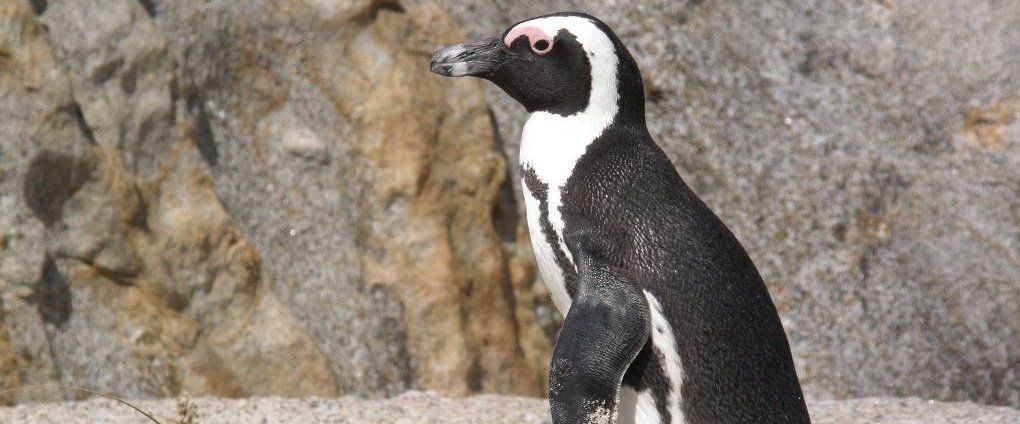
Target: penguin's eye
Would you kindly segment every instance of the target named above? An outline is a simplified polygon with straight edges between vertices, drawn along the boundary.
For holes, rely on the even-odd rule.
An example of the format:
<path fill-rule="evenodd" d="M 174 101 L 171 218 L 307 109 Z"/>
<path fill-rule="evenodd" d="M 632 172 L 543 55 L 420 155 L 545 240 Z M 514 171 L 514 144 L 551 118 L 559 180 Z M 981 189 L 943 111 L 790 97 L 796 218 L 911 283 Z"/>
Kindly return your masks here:
<path fill-rule="evenodd" d="M 543 55 L 550 52 L 552 47 L 552 43 L 545 39 L 540 39 L 531 44 L 531 48 L 535 54 Z"/>
<path fill-rule="evenodd" d="M 522 38 L 526 39 L 531 50 L 538 55 L 545 55 L 551 52 L 554 42 L 554 38 L 544 31 L 543 29 L 531 26 L 518 26 L 511 29 L 503 39 L 505 47 L 511 47 L 514 43 Z"/>

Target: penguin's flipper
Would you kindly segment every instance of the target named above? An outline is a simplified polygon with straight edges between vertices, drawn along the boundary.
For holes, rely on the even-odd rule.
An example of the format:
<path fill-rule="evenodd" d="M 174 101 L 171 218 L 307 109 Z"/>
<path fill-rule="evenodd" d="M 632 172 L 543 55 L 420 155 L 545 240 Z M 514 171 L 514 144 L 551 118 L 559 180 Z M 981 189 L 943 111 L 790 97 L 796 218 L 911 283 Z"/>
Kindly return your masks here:
<path fill-rule="evenodd" d="M 649 306 L 640 288 L 607 263 L 597 249 L 588 248 L 589 237 L 569 243 L 577 267 L 577 293 L 565 318 L 553 355 L 550 373 L 550 402 L 553 423 L 610 423 L 621 382 L 625 372 L 650 337 L 650 317 Z"/>

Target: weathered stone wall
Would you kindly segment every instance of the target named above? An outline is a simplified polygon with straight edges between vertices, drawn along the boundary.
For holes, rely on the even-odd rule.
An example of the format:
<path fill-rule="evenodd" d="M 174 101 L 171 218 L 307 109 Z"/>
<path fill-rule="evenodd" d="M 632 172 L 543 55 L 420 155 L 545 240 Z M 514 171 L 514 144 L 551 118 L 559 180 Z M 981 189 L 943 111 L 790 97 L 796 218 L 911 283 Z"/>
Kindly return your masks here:
<path fill-rule="evenodd" d="M 517 20 L 556 10 L 587 10 L 607 20 L 630 47 L 645 74 L 650 128 L 688 181 L 734 230 L 760 268 L 783 317 L 807 392 L 822 396 L 900 395 L 1020 405 L 1020 172 L 1020 3 L 1008 1 L 796 1 L 490 2 L 438 1 L 445 10 L 425 1 L 318 0 L 249 1 L 213 0 L 0 0 L 0 370 L 0 387 L 60 382 L 132 396 L 211 395 L 388 395 L 419 387 L 457 396 L 478 391 L 541 395 L 556 319 L 536 278 L 516 196 L 516 147 L 524 112 L 490 85 L 432 76 L 426 66 L 431 49 L 463 38 L 493 35 Z M 0 395 L 0 402 L 61 399 L 72 393 L 40 389 Z"/>
<path fill-rule="evenodd" d="M 138 2 L 133 0 L 32 2 L 5 0 L 0 8 L 2 111 L 0 288 L 4 306 L 0 329 L 0 382 L 6 388 L 30 383 L 61 383 L 134 396 L 171 396 L 183 392 L 222 396 L 392 394 L 415 386 L 457 395 L 486 390 L 541 395 L 549 340 L 530 312 L 535 298 L 530 258 L 520 255 L 514 209 L 500 206 L 499 192 L 509 190 L 503 158 L 493 147 L 493 131 L 479 84 L 457 84 L 433 77 L 422 66 L 431 46 L 460 40 L 455 26 L 435 7 L 415 6 L 409 12 L 392 2 Z M 43 389 L 5 395 L 6 400 L 61 398 L 61 392 Z M 497 232 L 497 215 L 503 208 L 512 212 Z"/>

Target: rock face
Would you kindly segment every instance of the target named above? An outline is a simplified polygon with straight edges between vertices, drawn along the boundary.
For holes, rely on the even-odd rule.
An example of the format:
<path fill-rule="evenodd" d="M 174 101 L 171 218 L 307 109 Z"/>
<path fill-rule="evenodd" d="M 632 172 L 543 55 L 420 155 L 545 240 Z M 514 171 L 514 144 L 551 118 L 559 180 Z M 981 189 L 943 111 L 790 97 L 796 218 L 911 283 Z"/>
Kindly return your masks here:
<path fill-rule="evenodd" d="M 542 394 L 549 339 L 535 320 L 530 259 L 519 253 L 515 208 L 501 206 L 500 193 L 509 191 L 503 159 L 493 147 L 493 131 L 480 86 L 433 79 L 424 67 L 430 46 L 459 41 L 455 26 L 436 7 L 414 6 L 409 12 L 389 1 L 239 3 L 235 2 L 113 0 L 99 7 L 87 1 L 4 1 L 0 2 L 0 117 L 4 130 L 0 154 L 0 388 L 56 382 L 135 397 L 175 395 L 182 392 L 215 396 L 389 394 L 420 386 L 458 395 L 482 390 Z M 0 402 L 61 399 L 65 394 L 52 388 L 2 394 Z M 498 228 L 501 210 L 511 213 Z"/>
<path fill-rule="evenodd" d="M 487 2 L 442 1 L 471 37 L 492 36 L 517 21 L 553 11 L 582 9 L 604 19 L 630 48 L 644 73 L 650 131 L 673 159 L 685 179 L 737 234 L 762 272 L 782 316 L 806 392 L 839 397 L 893 395 L 1020 405 L 1020 178 L 1020 3 L 1007 1 L 935 2 L 912 0 L 834 2 L 811 0 L 781 2 L 708 0 L 620 2 L 602 1 L 501 2 L 498 8 Z M 505 95 L 487 87 L 508 156 L 515 159 L 523 113 Z"/>
<path fill-rule="evenodd" d="M 760 267 L 784 319 L 807 392 L 826 397 L 894 395 L 1020 405 L 1020 207 L 1020 3 L 1004 1 L 847 1 L 734 2 L 722 0 L 619 2 L 440 2 L 454 18 L 425 1 L 349 0 L 212 1 L 108 0 L 0 0 L 0 370 L 0 388 L 57 382 L 133 396 L 389 395 L 420 387 L 455 396 L 482 391 L 542 395 L 555 318 L 535 276 L 517 201 L 516 153 L 523 112 L 503 95 L 478 81 L 435 77 L 426 72 L 429 53 L 437 46 L 498 32 L 516 20 L 555 10 L 585 9 L 604 18 L 632 49 L 646 76 L 650 128 L 691 184 L 734 230 Z M 0 393 L 0 402 L 65 399 L 75 394 L 52 389 Z"/>
<path fill-rule="evenodd" d="M 171 39 L 178 40 L 182 83 L 199 98 L 191 102 L 192 114 L 205 118 L 205 149 L 217 189 L 228 212 L 264 255 L 263 273 L 327 357 L 344 393 L 393 394 L 411 387 L 433 388 L 454 395 L 483 390 L 542 394 L 549 341 L 531 313 L 533 300 L 530 257 L 517 255 L 517 218 L 500 218 L 500 191 L 510 192 L 503 158 L 493 147 L 493 131 L 479 84 L 456 84 L 430 75 L 424 65 L 433 46 L 461 39 L 455 25 L 435 7 L 423 6 L 405 10 L 396 2 L 292 2 L 267 13 L 265 4 L 197 1 L 159 3 L 156 20 Z"/>
<path fill-rule="evenodd" d="M 189 391 L 233 396 L 253 393 L 334 394 L 338 391 L 324 355 L 262 280 L 258 253 L 233 225 L 222 206 L 196 148 L 180 124 L 173 70 L 164 39 L 139 3 L 110 2 L 100 18 L 86 2 L 50 3 L 40 21 L 23 2 L 4 2 L 2 9 L 2 33 L 6 50 L 3 79 L 5 135 L 3 194 L 9 239 L 3 252 L 4 312 L 14 369 L 3 384 L 57 382 L 137 395 L 163 395 Z M 37 392 L 18 392 L 14 397 L 34 398 Z M 96 21 L 96 25 L 75 24 L 77 19 Z"/>

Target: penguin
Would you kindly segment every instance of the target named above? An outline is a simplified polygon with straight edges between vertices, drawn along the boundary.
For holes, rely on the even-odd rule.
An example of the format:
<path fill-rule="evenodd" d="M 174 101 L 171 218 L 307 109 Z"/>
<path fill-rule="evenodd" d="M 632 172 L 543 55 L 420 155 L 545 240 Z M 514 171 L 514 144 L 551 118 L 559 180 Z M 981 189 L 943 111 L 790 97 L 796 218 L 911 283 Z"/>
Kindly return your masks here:
<path fill-rule="evenodd" d="M 520 169 L 528 225 L 539 271 L 564 319 L 552 356 L 549 380 L 550 411 L 554 423 L 610 423 L 616 416 L 619 423 L 810 423 L 785 331 L 760 274 L 735 236 L 685 183 L 646 127 L 642 77 L 634 58 L 604 22 L 584 13 L 557 13 L 521 21 L 494 37 L 435 50 L 430 63 L 431 72 L 450 77 L 475 76 L 492 82 L 528 110 L 520 145 Z"/>

